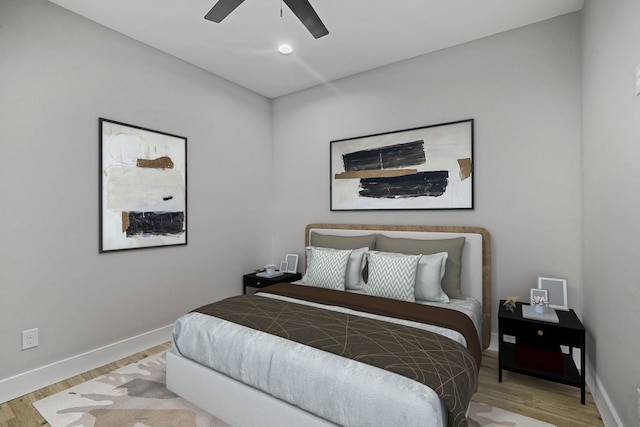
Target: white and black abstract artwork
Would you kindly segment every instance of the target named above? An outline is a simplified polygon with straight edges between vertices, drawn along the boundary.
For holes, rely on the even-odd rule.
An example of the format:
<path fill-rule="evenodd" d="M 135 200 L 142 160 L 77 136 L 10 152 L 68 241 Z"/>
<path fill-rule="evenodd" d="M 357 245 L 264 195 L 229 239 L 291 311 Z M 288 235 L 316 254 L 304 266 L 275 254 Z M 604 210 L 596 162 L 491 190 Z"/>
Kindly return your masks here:
<path fill-rule="evenodd" d="M 186 138 L 100 118 L 100 185 L 101 195 L 100 218 L 100 252 L 119 250 L 177 245 L 185 245 L 187 241 L 187 224 L 186 220 L 187 186 Z"/>
<path fill-rule="evenodd" d="M 460 121 L 385 133 L 332 141 L 330 150 L 331 178 L 331 210 L 450 209 L 473 209 L 473 152 L 474 120 Z"/>

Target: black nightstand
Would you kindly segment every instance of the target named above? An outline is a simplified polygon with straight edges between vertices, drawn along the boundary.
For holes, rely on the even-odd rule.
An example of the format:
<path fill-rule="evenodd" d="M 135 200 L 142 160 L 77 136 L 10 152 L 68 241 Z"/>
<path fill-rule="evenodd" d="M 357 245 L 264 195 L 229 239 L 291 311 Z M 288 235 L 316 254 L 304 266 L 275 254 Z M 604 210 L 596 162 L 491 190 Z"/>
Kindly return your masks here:
<path fill-rule="evenodd" d="M 301 273 L 285 273 L 282 275 L 270 278 L 261 277 L 254 273 L 250 273 L 243 275 L 243 290 L 244 294 L 251 293 L 255 293 L 259 289 L 271 285 L 278 283 L 285 282 L 289 283 L 301 279 Z"/>
<path fill-rule="evenodd" d="M 499 307 L 499 381 L 502 382 L 502 373 L 503 369 L 581 388 L 581 403 L 585 405 L 585 352 L 586 348 L 585 335 L 585 328 L 573 310 L 566 311 L 556 310 L 560 323 L 554 323 L 523 318 L 522 313 L 522 303 L 517 303 L 514 312 L 507 311 L 502 305 L 505 301 L 501 299 Z M 574 348 L 578 348 L 580 352 L 580 372 L 576 366 L 572 356 Z M 559 346 L 565 346 L 569 348 L 568 354 L 564 353 Z M 505 335 L 509 337 L 505 342 Z"/>

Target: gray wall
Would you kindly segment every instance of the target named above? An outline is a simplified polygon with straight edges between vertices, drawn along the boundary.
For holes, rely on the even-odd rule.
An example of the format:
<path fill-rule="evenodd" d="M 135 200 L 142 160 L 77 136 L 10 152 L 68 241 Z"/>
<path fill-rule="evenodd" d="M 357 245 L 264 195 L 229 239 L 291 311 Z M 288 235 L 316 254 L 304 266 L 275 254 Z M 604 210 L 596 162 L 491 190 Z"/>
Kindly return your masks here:
<path fill-rule="evenodd" d="M 287 188 L 286 193 L 277 193 L 278 204 L 293 206 L 274 219 L 274 249 L 276 254 L 302 249 L 305 224 L 315 222 L 382 223 L 484 226 L 492 233 L 494 322 L 498 300 L 512 294 L 528 300 L 530 288 L 537 286 L 538 275 L 568 278 L 570 305 L 581 314 L 583 281 L 581 260 L 582 214 L 581 84 L 580 79 L 580 15 L 571 14 L 392 65 L 277 99 L 273 103 L 274 131 L 274 183 L 276 188 Z M 441 211 L 329 212 L 329 140 L 344 138 L 459 120 L 475 118 L 475 211 Z"/>
<path fill-rule="evenodd" d="M 640 384 L 640 342 L 637 338 L 640 321 L 638 306 L 640 299 L 640 276 L 638 240 L 640 233 L 640 200 L 638 196 L 640 177 L 640 97 L 635 96 L 635 68 L 640 62 L 640 3 L 636 0 L 622 0 L 614 2 L 587 0 L 583 10 L 584 165 L 585 267 L 585 308 L 586 326 L 591 337 L 589 355 L 596 368 L 597 374 L 624 426 L 638 426 L 638 388 Z"/>
<path fill-rule="evenodd" d="M 640 98 L 633 96 L 633 78 L 640 48 L 638 34 L 640 7 L 635 0 L 624 0 L 611 4 L 587 0 L 582 14 L 572 14 L 448 49 L 270 101 L 41 0 L 1 0 L 0 9 L 0 213 L 0 379 L 173 323 L 177 316 L 203 302 L 240 293 L 240 275 L 266 261 L 276 261 L 287 252 L 302 252 L 304 225 L 315 222 L 479 225 L 493 233 L 493 301 L 513 294 L 525 299 L 539 274 L 569 279 L 569 303 L 582 317 L 589 331 L 589 355 L 623 425 L 636 425 L 636 387 L 640 386 L 637 341 L 630 340 L 640 320 L 636 305 L 640 297 L 634 235 L 638 234 L 637 170 Z M 329 212 L 329 140 L 452 121 L 476 118 L 475 160 L 475 211 Z M 189 200 L 189 246 L 98 255 L 98 116 L 188 136 Z M 20 330 L 40 327 L 40 347 L 20 352 Z M 284 207 L 272 221 L 272 206 Z"/>
<path fill-rule="evenodd" d="M 271 247 L 270 210 L 265 208 L 271 181 L 271 121 L 269 100 L 80 17 L 43 0 L 1 0 L 0 9 L 0 227 L 0 379 L 170 324 L 180 315 L 204 302 L 241 293 L 241 274 L 268 260 Z M 98 254 L 98 116 L 188 137 L 188 246 Z M 40 347 L 26 351 L 20 351 L 20 330 L 39 327 Z"/>

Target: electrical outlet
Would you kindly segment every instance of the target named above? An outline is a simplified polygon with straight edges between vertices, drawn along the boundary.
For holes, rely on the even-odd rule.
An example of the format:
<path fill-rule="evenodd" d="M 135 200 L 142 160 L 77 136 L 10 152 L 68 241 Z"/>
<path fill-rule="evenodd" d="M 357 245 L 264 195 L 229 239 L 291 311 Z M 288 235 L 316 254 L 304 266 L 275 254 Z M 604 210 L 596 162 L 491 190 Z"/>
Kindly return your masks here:
<path fill-rule="evenodd" d="M 38 346 L 38 328 L 31 329 L 22 331 L 22 350 L 24 350 Z"/>

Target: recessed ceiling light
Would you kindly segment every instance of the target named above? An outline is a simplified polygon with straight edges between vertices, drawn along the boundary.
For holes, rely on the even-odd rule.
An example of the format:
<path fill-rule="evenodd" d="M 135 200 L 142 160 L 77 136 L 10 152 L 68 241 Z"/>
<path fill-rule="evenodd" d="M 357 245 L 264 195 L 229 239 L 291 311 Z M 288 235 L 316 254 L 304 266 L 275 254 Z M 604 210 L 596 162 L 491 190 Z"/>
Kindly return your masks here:
<path fill-rule="evenodd" d="M 281 54 L 288 55 L 292 53 L 293 52 L 293 48 L 289 45 L 287 44 L 281 44 L 278 48 L 278 50 Z"/>

